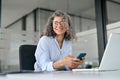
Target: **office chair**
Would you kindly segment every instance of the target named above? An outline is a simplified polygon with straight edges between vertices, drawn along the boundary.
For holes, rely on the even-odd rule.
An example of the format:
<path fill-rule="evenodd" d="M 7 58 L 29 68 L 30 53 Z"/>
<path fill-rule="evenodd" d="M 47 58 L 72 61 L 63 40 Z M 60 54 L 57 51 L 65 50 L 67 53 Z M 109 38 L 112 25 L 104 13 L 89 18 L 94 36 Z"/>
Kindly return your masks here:
<path fill-rule="evenodd" d="M 20 67 L 20 71 L 24 71 L 27 70 L 25 71 L 30 70 L 34 70 L 35 56 L 34 57 L 35 51 L 37 46 L 35 45 L 21 45 L 19 48 L 19 57 Z"/>

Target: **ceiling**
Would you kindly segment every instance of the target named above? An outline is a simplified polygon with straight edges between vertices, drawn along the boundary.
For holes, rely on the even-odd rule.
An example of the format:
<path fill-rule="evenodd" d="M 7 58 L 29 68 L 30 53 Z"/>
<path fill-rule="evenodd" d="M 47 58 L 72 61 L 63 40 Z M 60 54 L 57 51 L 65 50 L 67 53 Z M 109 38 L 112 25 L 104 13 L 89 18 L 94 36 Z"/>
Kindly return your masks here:
<path fill-rule="evenodd" d="M 2 3 L 2 26 L 6 26 L 14 21 L 19 18 L 23 16 L 28 13 L 34 9 L 38 7 L 43 8 L 54 10 L 62 10 L 72 14 L 86 17 L 90 18 L 95 19 L 95 15 L 94 0 L 3 0 Z M 111 15 L 115 14 L 114 13 L 110 15 L 111 17 L 109 17 L 110 21 L 120 20 L 119 16 L 118 18 L 119 14 L 117 14 L 114 16 L 113 17 Z M 113 3 L 109 2 L 111 3 L 107 5 L 111 6 L 115 6 L 117 5 L 117 8 L 120 9 L 120 5 L 119 5 L 115 3 L 111 2 Z M 120 12 L 120 11 L 119 10 L 115 9 L 117 10 L 114 10 L 114 7 L 113 10 L 111 10 L 109 9 L 108 13 L 112 13 L 109 11 L 114 11 L 112 12 L 118 11 L 119 11 L 119 12 L 115 12 L 117 13 L 119 13 Z M 115 1 L 120 3 L 120 0 L 113 0 L 111 1 Z M 16 13 L 17 15 L 17 16 L 13 14 Z"/>
<path fill-rule="evenodd" d="M 33 7 L 33 10 L 35 7 L 39 7 L 53 10 L 57 10 L 57 9 L 72 13 L 79 15 L 82 13 L 80 12 L 84 12 L 94 7 L 94 0 L 3 0 L 3 6 L 9 8 L 13 7 L 12 8 L 18 7 L 17 6 L 26 8 L 31 7 Z"/>

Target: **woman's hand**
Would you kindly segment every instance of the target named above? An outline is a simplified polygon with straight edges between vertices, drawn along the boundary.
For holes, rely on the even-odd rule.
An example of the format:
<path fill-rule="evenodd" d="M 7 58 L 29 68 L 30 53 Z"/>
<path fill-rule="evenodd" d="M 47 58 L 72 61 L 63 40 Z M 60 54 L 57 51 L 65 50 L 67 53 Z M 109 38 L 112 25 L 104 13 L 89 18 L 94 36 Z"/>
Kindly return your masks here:
<path fill-rule="evenodd" d="M 53 62 L 53 68 L 55 69 L 59 69 L 60 67 L 67 66 L 71 69 L 75 69 L 76 68 L 81 64 L 83 63 L 83 61 L 85 58 L 83 56 L 82 60 L 79 59 L 73 56 L 67 55 L 69 56 L 64 57 L 63 59 Z"/>
<path fill-rule="evenodd" d="M 69 55 L 65 57 L 62 59 L 62 61 L 64 66 L 68 66 L 70 69 L 74 69 L 78 67 L 78 66 L 84 62 L 82 61 L 86 58 L 82 58 L 82 60 L 78 59 L 75 57 Z"/>

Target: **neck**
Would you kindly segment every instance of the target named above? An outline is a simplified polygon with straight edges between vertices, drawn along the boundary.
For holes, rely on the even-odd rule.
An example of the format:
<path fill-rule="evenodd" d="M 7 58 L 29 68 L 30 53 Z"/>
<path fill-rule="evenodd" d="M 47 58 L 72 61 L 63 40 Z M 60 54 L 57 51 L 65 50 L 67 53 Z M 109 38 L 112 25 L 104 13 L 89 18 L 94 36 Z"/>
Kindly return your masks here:
<path fill-rule="evenodd" d="M 64 36 L 56 36 L 57 41 L 60 47 L 61 49 L 62 47 Z"/>
<path fill-rule="evenodd" d="M 63 42 L 64 36 L 56 36 L 56 38 L 58 42 L 58 43 L 62 43 Z"/>

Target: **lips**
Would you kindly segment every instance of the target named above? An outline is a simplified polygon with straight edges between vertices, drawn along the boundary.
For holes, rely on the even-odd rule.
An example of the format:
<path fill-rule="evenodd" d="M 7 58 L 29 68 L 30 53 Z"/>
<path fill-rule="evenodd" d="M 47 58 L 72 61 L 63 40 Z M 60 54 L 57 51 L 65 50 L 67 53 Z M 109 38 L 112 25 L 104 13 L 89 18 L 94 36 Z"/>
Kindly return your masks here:
<path fill-rule="evenodd" d="M 65 29 L 55 29 L 58 31 L 63 31 Z"/>

